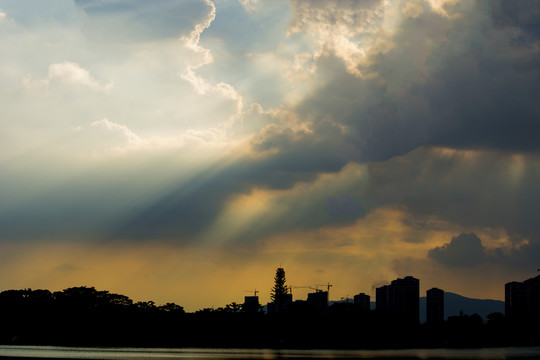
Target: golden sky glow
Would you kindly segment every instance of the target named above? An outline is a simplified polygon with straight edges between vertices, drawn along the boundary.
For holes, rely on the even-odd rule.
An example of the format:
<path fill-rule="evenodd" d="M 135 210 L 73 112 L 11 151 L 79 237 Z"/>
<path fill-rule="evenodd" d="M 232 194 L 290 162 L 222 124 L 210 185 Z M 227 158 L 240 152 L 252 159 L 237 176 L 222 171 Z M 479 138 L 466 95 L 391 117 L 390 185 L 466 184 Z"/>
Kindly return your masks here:
<path fill-rule="evenodd" d="M 134 299 L 177 303 L 190 311 L 242 301 L 248 290 L 259 289 L 262 302 L 268 301 L 275 268 L 284 266 L 289 285 L 310 286 L 332 283 L 332 300 L 363 292 L 373 295 L 375 286 L 409 274 L 419 278 L 422 291 L 434 286 L 470 297 L 503 299 L 504 282 L 531 277 L 538 267 L 540 232 L 536 214 L 540 213 L 539 104 L 540 80 L 537 24 L 540 8 L 534 0 L 517 2 L 456 0 L 290 1 L 199 0 L 147 2 L 142 0 L 17 2 L 0 0 L 0 127 L 0 290 L 26 288 L 59 290 L 80 284 L 124 294 Z M 308 290 L 298 289 L 293 296 L 304 299 Z"/>

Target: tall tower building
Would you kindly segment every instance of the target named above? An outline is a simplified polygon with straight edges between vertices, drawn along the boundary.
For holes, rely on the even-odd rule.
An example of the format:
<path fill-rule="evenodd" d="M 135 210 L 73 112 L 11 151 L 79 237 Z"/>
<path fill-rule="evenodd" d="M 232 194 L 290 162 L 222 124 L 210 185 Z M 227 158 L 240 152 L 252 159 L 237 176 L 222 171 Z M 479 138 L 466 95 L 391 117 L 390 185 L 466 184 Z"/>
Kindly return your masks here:
<path fill-rule="evenodd" d="M 436 288 L 432 288 L 426 292 L 426 317 L 427 323 L 440 323 L 444 322 L 444 291 L 440 289 Z"/>
<path fill-rule="evenodd" d="M 379 311 L 388 312 L 392 310 L 391 302 L 392 304 L 391 286 L 389 285 L 385 285 L 378 288 L 376 288 L 376 309 Z"/>
<path fill-rule="evenodd" d="M 540 320 L 540 274 L 539 276 L 520 282 L 512 282 L 505 284 L 505 308 L 506 316 L 513 319 L 522 320 Z"/>
<path fill-rule="evenodd" d="M 392 281 L 390 285 L 386 285 L 376 289 L 376 306 L 378 310 L 391 313 L 398 319 L 419 323 L 419 280 L 411 276 L 407 276 L 404 278 L 399 278 Z"/>
<path fill-rule="evenodd" d="M 369 311 L 370 309 L 370 296 L 365 294 L 366 293 L 361 293 L 354 296 L 354 304 L 358 307 L 363 311 Z"/>
<path fill-rule="evenodd" d="M 260 306 L 259 301 L 259 297 L 257 296 L 245 296 L 245 298 L 244 302 L 242 306 L 243 311 L 249 313 L 255 313 L 259 312 Z"/>

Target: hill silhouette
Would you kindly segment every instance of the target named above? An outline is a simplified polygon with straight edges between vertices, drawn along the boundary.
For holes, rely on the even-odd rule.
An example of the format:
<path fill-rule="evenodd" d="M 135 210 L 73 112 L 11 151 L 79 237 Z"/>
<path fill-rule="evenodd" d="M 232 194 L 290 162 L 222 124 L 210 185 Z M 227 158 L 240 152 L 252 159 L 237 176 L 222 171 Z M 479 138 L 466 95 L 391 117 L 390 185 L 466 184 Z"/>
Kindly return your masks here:
<path fill-rule="evenodd" d="M 461 313 L 467 315 L 471 315 L 475 313 L 479 314 L 485 321 L 489 314 L 499 312 L 504 314 L 505 309 L 505 305 L 504 301 L 489 299 L 480 299 L 470 298 L 451 292 L 445 292 L 444 296 L 445 306 L 444 304 L 445 320 L 450 316 L 457 316 Z M 425 322 L 426 310 L 425 312 L 426 302 L 426 297 L 420 297 L 420 316 L 421 322 Z"/>
<path fill-rule="evenodd" d="M 451 292 L 445 292 L 444 297 L 444 305 L 445 321 L 451 316 L 457 316 L 461 314 L 467 315 L 478 314 L 486 321 L 489 314 L 499 312 L 504 314 L 505 310 L 505 305 L 504 301 L 489 299 L 482 299 L 470 298 Z M 420 298 L 420 322 L 423 323 L 426 321 L 426 296 Z M 371 310 L 375 310 L 376 306 L 373 300 L 370 305 Z M 334 302 L 337 303 L 346 302 L 346 300 L 336 301 Z"/>

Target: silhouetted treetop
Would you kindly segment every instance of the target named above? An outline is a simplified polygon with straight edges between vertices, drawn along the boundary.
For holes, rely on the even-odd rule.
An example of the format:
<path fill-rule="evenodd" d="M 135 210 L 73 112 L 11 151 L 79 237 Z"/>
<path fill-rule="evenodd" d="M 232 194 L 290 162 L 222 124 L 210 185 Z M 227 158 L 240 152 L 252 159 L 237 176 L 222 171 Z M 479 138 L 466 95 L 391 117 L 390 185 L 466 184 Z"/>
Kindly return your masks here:
<path fill-rule="evenodd" d="M 288 290 L 286 285 L 286 281 L 285 272 L 283 268 L 279 267 L 276 271 L 276 274 L 274 278 L 274 285 L 271 291 L 271 297 L 270 295 L 272 301 L 277 303 L 281 303 L 285 301 L 285 297 L 288 292 Z"/>

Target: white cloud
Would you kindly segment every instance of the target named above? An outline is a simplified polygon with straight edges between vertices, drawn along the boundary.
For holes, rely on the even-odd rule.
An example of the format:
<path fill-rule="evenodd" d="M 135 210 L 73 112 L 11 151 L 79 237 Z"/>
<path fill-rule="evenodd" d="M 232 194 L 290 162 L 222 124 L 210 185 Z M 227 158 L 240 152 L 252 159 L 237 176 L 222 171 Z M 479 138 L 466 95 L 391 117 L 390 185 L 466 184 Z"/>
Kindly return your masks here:
<path fill-rule="evenodd" d="M 48 74 L 46 79 L 35 79 L 30 75 L 23 76 L 23 85 L 28 88 L 46 88 L 53 84 L 63 84 L 73 86 L 80 86 L 92 89 L 93 90 L 108 90 L 112 88 L 113 83 L 102 84 L 91 75 L 89 71 L 78 64 L 74 62 L 65 61 L 63 62 L 51 64 L 48 69 Z"/>
<path fill-rule="evenodd" d="M 196 92 L 201 95 L 212 94 L 218 95 L 224 99 L 235 102 L 235 112 L 228 117 L 229 125 L 240 116 L 243 108 L 243 100 L 241 96 L 232 85 L 224 82 L 219 82 L 216 84 L 212 84 L 202 77 L 197 74 L 195 70 L 205 65 L 211 64 L 214 60 L 210 50 L 203 47 L 199 44 L 201 33 L 211 25 L 215 18 L 216 14 L 216 8 L 212 1 L 206 0 L 206 3 L 212 8 L 208 14 L 206 19 L 197 24 L 191 32 L 187 36 L 183 36 L 181 39 L 185 47 L 191 50 L 197 54 L 201 54 L 202 58 L 200 62 L 188 66 L 181 74 L 181 78 L 185 80 L 192 85 Z"/>
<path fill-rule="evenodd" d="M 239 2 L 244 8 L 246 12 L 251 13 L 255 11 L 255 7 L 258 2 L 258 0 L 238 0 Z"/>
<path fill-rule="evenodd" d="M 200 64 L 194 67 L 196 68 L 206 64 L 210 64 L 213 60 L 209 50 L 204 48 L 199 45 L 200 36 L 203 31 L 209 27 L 214 20 L 216 15 L 216 9 L 214 4 L 210 0 L 206 0 L 206 2 L 210 8 L 210 10 L 207 15 L 205 19 L 194 26 L 193 30 L 186 35 L 181 37 L 181 39 L 184 43 L 186 47 L 192 49 L 194 52 L 204 54 L 204 61 Z"/>
<path fill-rule="evenodd" d="M 97 80 L 93 78 L 88 70 L 83 68 L 75 62 L 67 62 L 58 63 L 50 65 L 48 72 L 48 77 L 49 81 L 57 81 L 65 84 L 86 86 L 93 89 L 108 89 L 112 87 L 112 83 L 105 85 L 100 84 Z"/>
<path fill-rule="evenodd" d="M 313 41 L 316 47 L 312 52 L 315 59 L 329 52 L 343 60 L 349 72 L 357 76 L 362 76 L 361 72 L 357 67 L 366 60 L 366 54 L 369 48 L 375 45 L 383 30 L 388 12 L 389 4 L 381 0 L 374 0 L 358 2 L 354 1 L 316 1 L 294 0 L 290 3 L 294 9 L 294 17 L 286 33 L 290 36 L 301 33 L 313 37 Z"/>
<path fill-rule="evenodd" d="M 105 118 L 100 120 L 92 122 L 90 126 L 102 127 L 113 133 L 119 134 L 129 142 L 134 143 L 138 142 L 142 139 L 137 135 L 126 126 L 112 122 Z"/>
<path fill-rule="evenodd" d="M 189 129 L 177 134 L 166 136 L 141 136 L 124 124 L 116 123 L 106 118 L 91 122 L 89 126 L 78 126 L 73 128 L 71 132 L 72 136 L 70 144 L 71 149 L 77 148 L 83 156 L 89 155 L 106 158 L 111 155 L 125 155 L 134 159 L 142 152 L 155 155 L 160 153 L 164 154 L 181 149 L 190 149 L 190 151 L 205 152 L 228 148 L 237 144 L 228 141 L 226 132 L 222 129 L 217 128 L 197 129 Z"/>

